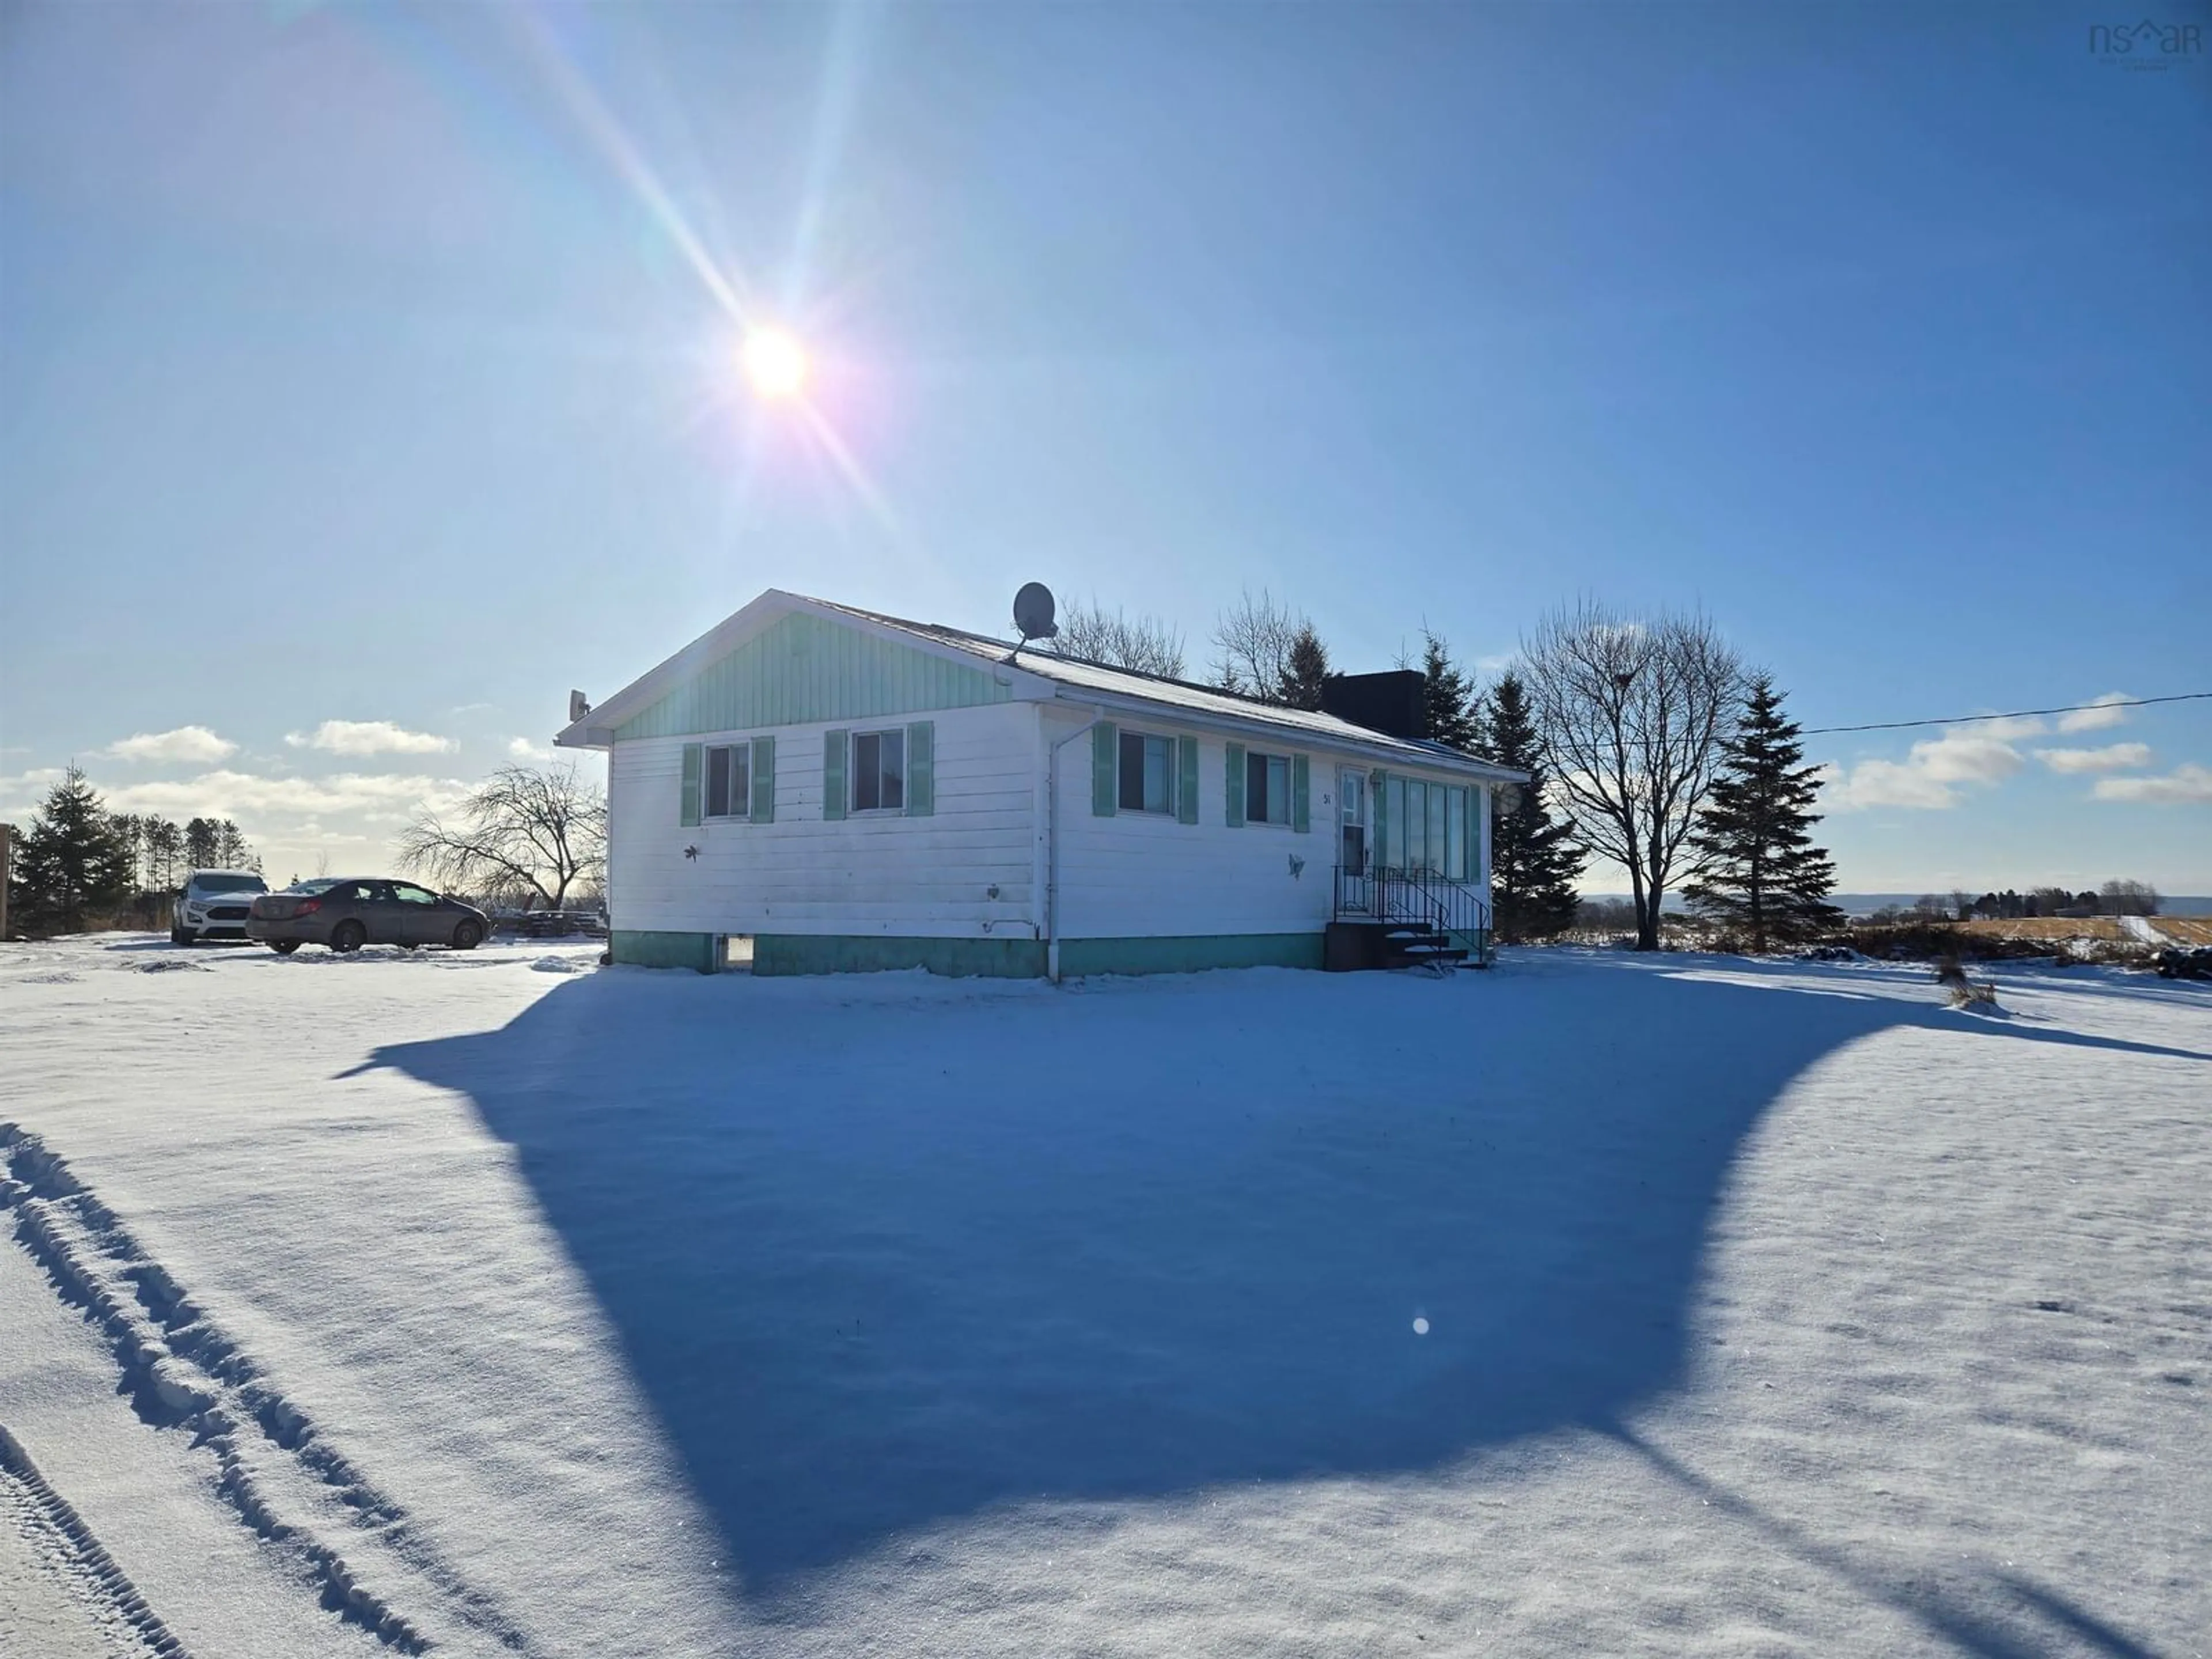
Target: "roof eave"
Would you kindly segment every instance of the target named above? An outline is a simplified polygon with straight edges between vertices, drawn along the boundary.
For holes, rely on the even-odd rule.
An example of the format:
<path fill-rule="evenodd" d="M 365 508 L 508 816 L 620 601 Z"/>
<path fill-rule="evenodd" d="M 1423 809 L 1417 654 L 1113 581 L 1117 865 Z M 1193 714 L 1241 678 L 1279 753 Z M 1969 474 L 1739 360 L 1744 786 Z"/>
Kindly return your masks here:
<path fill-rule="evenodd" d="M 1140 713 L 1167 721 L 1194 726 L 1208 730 L 1249 734 L 1256 729 L 1279 734 L 1293 745 L 1321 748 L 1475 775 L 1486 781 L 1526 783 L 1529 774 L 1468 757 L 1413 751 L 1382 733 L 1368 738 L 1354 733 L 1334 733 L 1268 720 L 1263 715 L 1241 716 L 1192 708 L 1184 704 L 1055 682 L 1057 700 L 1074 705 Z"/>

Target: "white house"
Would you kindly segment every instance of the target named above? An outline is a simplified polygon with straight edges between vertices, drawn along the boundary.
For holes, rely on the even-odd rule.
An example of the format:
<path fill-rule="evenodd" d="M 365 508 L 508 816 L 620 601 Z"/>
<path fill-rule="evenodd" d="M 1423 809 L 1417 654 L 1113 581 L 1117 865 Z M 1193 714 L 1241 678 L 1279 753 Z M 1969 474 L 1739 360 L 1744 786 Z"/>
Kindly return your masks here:
<path fill-rule="evenodd" d="M 615 961 L 716 969 L 731 939 L 750 937 L 754 972 L 766 974 L 922 967 L 949 974 L 1025 975 L 1164 971 L 1240 965 L 1359 966 L 1486 951 L 1492 795 L 1524 775 L 1329 714 L 1266 706 L 1225 693 L 771 590 L 559 733 L 559 745 L 610 750 L 610 904 Z"/>

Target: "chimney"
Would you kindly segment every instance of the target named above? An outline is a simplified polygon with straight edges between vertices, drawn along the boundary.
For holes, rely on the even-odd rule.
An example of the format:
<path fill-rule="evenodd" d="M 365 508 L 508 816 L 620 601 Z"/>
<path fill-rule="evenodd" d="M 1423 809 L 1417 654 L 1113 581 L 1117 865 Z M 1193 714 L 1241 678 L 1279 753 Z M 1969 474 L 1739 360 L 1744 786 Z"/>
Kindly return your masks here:
<path fill-rule="evenodd" d="M 1322 684 L 1322 711 L 1379 733 L 1403 738 L 1424 739 L 1428 737 L 1425 694 L 1425 675 L 1417 670 L 1399 670 L 1365 674 L 1327 676 Z"/>

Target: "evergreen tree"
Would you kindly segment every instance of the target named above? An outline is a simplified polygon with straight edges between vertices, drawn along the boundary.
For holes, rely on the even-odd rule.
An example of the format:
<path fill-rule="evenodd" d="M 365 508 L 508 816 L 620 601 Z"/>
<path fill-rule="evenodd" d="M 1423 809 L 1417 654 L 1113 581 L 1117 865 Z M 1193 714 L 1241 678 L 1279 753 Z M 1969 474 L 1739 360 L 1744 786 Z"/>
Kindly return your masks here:
<path fill-rule="evenodd" d="M 72 765 L 49 793 L 28 830 L 17 839 L 10 867 L 10 918 L 27 929 L 72 933 L 82 931 L 88 918 L 125 903 L 131 894 L 133 873 L 130 852 L 82 770 Z"/>
<path fill-rule="evenodd" d="M 1684 892 L 1693 909 L 1744 934 L 1755 954 L 1773 945 L 1798 941 L 1842 921 L 1841 913 L 1824 901 L 1834 886 L 1835 869 L 1825 849 L 1811 845 L 1811 828 L 1817 821 L 1818 769 L 1804 765 L 1799 725 L 1781 713 L 1782 696 L 1767 674 L 1753 678 L 1741 727 L 1723 744 L 1723 763 L 1692 833 L 1692 846 L 1703 861 L 1702 873 Z"/>
<path fill-rule="evenodd" d="M 134 890 L 140 885 L 145 828 L 149 820 L 127 813 L 108 814 L 109 826 L 123 851 Z"/>
<path fill-rule="evenodd" d="M 185 825 L 184 860 L 186 871 L 219 866 L 220 825 L 215 819 L 196 816 Z"/>
<path fill-rule="evenodd" d="M 177 868 L 183 856 L 184 839 L 182 829 L 173 821 L 154 815 L 144 819 L 145 879 L 148 889 L 156 892 L 174 890 L 179 885 Z"/>
<path fill-rule="evenodd" d="M 1587 855 L 1573 841 L 1571 823 L 1552 820 L 1544 799 L 1545 785 L 1538 734 L 1523 682 L 1510 670 L 1497 682 L 1488 699 L 1478 748 L 1486 759 L 1531 774 L 1511 810 L 1499 812 L 1492 826 L 1492 885 L 1495 931 L 1501 940 L 1514 942 L 1553 936 L 1573 923 L 1578 901 L 1575 886 Z"/>
<path fill-rule="evenodd" d="M 1474 682 L 1452 661 L 1446 641 L 1431 631 L 1424 629 L 1423 693 L 1427 735 L 1431 739 L 1470 754 L 1479 751 L 1484 739 Z"/>
<path fill-rule="evenodd" d="M 1303 622 L 1290 642 L 1286 665 L 1279 681 L 1278 702 L 1292 708 L 1318 712 L 1322 708 L 1322 682 L 1331 672 L 1326 647 L 1310 622 Z"/>
<path fill-rule="evenodd" d="M 261 864 L 251 845 L 234 821 L 225 818 L 216 826 L 216 860 L 224 868 L 258 871 Z"/>

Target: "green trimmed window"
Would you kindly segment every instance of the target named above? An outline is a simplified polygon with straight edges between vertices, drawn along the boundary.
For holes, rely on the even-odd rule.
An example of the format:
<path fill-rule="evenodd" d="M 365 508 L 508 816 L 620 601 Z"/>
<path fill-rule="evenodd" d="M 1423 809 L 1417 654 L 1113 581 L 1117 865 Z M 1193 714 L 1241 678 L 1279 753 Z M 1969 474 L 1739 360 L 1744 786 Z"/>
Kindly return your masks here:
<path fill-rule="evenodd" d="M 1176 811 L 1177 748 L 1175 738 L 1123 731 L 1118 735 L 1119 768 L 1117 804 L 1120 811 L 1174 815 Z"/>
<path fill-rule="evenodd" d="M 1387 780 L 1387 795 L 1378 793 L 1376 804 L 1382 808 L 1382 863 L 1395 868 L 1433 871 L 1455 880 L 1474 880 L 1479 870 L 1479 853 L 1468 838 L 1470 792 L 1464 787 L 1391 775 Z"/>
<path fill-rule="evenodd" d="M 705 749 L 702 813 L 708 820 L 749 818 L 751 801 L 750 743 L 742 742 L 729 745 L 709 745 Z"/>
<path fill-rule="evenodd" d="M 884 731 L 856 732 L 853 735 L 850 786 L 852 811 L 904 811 L 906 801 L 906 732 L 902 728 Z"/>
<path fill-rule="evenodd" d="M 1292 820 L 1291 790 L 1291 761 L 1289 756 L 1250 751 L 1245 757 L 1244 817 L 1245 823 L 1289 825 Z"/>

